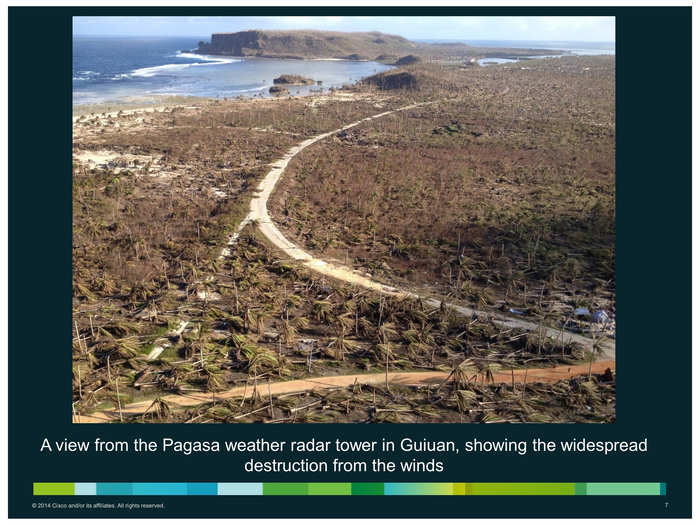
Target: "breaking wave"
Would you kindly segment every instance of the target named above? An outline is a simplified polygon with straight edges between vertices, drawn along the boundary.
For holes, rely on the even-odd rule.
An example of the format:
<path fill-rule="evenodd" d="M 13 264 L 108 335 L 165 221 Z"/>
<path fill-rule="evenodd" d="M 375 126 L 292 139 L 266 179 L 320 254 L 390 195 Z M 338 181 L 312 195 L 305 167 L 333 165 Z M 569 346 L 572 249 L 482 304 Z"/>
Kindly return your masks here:
<path fill-rule="evenodd" d="M 157 66 L 135 69 L 129 75 L 136 77 L 151 77 L 164 72 L 186 69 L 190 67 L 203 66 L 207 66 L 240 62 L 240 59 L 214 57 L 182 52 L 174 56 L 179 58 L 183 58 L 199 60 L 204 60 L 202 62 L 167 64 Z"/>

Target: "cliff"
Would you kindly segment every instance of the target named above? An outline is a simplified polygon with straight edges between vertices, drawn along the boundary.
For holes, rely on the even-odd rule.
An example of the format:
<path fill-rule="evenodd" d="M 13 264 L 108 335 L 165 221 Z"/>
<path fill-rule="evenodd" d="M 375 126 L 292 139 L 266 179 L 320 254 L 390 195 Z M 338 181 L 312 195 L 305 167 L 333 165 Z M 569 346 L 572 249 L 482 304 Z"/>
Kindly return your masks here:
<path fill-rule="evenodd" d="M 353 60 L 372 60 L 381 55 L 392 54 L 400 56 L 414 52 L 419 45 L 402 37 L 375 32 L 357 32 L 351 33 L 303 30 L 285 31 L 250 30 L 234 33 L 213 33 L 210 43 L 200 42 L 196 53 L 218 55 L 271 57 L 282 58 L 333 58 Z"/>

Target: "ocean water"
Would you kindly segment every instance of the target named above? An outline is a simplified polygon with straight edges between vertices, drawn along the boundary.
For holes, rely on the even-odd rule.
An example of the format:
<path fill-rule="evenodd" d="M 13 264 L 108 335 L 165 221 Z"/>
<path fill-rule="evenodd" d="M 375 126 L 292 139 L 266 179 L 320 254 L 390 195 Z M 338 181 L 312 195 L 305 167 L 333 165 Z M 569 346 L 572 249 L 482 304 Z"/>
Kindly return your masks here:
<path fill-rule="evenodd" d="M 615 46 L 614 42 L 582 42 L 560 41 L 501 41 L 475 40 L 468 42 L 472 45 L 487 47 L 516 47 L 532 49 L 548 49 L 564 51 L 564 55 L 550 55 L 544 54 L 531 57 L 532 58 L 545 58 L 570 55 L 580 56 L 615 55 Z M 477 61 L 482 65 L 489 65 L 493 63 L 499 64 L 509 62 L 515 62 L 516 60 L 504 58 L 487 58 Z"/>
<path fill-rule="evenodd" d="M 208 35 L 203 37 L 105 37 L 73 36 L 73 105 L 109 102 L 123 102 L 146 99 L 156 101 L 158 97 L 178 95 L 221 98 L 241 96 L 267 96 L 273 79 L 282 74 L 297 74 L 322 81 L 322 88 L 339 87 L 391 67 L 373 62 L 359 62 L 336 60 L 290 60 L 243 58 L 197 55 L 187 51 L 196 48 L 200 40 L 208 41 Z M 301 94 L 320 87 L 314 86 L 291 86 L 290 93 Z"/>
<path fill-rule="evenodd" d="M 273 79 L 281 74 L 297 74 L 322 81 L 322 88 L 338 87 L 391 68 L 380 63 L 333 60 L 290 60 L 243 58 L 197 55 L 187 51 L 196 48 L 200 40 L 210 40 L 208 35 L 199 37 L 109 37 L 73 36 L 73 105 L 109 102 L 122 102 L 147 100 L 155 102 L 161 96 L 178 95 L 220 98 L 242 96 L 267 96 Z M 615 54 L 615 43 L 596 42 L 457 40 L 474 46 L 508 48 L 555 49 L 574 55 Z M 289 88 L 292 94 L 303 94 L 320 87 L 301 86 Z M 503 58 L 487 58 L 479 61 L 482 65 L 515 61 Z M 424 42 L 455 42 L 455 40 L 420 40 Z"/>
<path fill-rule="evenodd" d="M 563 55 L 552 55 L 542 54 L 534 55 L 528 58 L 545 58 L 570 55 L 580 56 L 615 55 L 615 42 L 552 41 L 508 40 L 479 40 L 431 39 L 429 40 L 420 40 L 421 42 L 434 43 L 441 43 L 458 42 L 477 47 L 542 49 L 562 51 Z M 494 57 L 477 60 L 480 65 L 500 64 L 519 61 L 515 59 Z"/>
<path fill-rule="evenodd" d="M 542 49 L 546 49 L 563 51 L 567 54 L 578 55 L 602 55 L 615 54 L 615 42 L 592 42 L 570 41 L 545 41 L 523 40 L 478 40 L 432 39 L 424 39 L 417 41 L 431 43 L 445 43 L 456 42 L 478 47 L 511 48 Z"/>

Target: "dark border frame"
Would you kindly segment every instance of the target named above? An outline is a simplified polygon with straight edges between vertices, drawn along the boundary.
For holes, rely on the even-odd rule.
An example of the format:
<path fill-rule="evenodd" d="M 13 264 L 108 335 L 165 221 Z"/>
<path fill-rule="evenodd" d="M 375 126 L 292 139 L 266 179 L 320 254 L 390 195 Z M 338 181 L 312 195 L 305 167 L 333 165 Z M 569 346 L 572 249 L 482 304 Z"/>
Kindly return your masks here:
<path fill-rule="evenodd" d="M 9 516 L 14 517 L 142 517 L 193 516 L 310 517 L 314 516 L 471 517 L 682 517 L 691 515 L 691 100 L 691 8 L 546 7 L 433 8 L 429 7 L 143 8 L 10 8 L 9 13 L 9 212 L 9 355 Z M 618 421 L 612 425 L 342 425 L 338 424 L 282 426 L 236 425 L 73 425 L 70 421 L 70 362 L 64 353 L 71 341 L 71 62 L 72 16 L 215 16 L 275 15 L 452 16 L 617 16 L 617 191 Z M 180 461 L 164 454 L 145 456 L 63 456 L 39 453 L 41 439 L 154 438 L 169 435 L 184 439 L 320 438 L 331 439 L 342 433 L 343 437 L 373 439 L 407 437 L 462 440 L 477 436 L 484 439 L 542 437 L 555 440 L 586 436 L 591 439 L 649 439 L 649 452 L 642 456 L 604 456 L 451 457 L 445 474 L 427 474 L 407 480 L 400 475 L 361 476 L 345 481 L 656 481 L 669 483 L 666 497 L 491 497 L 307 498 L 281 497 L 273 503 L 246 497 L 191 498 L 163 497 L 166 510 L 140 513 L 121 511 L 89 514 L 64 510 L 32 510 L 31 503 L 48 499 L 31 497 L 32 481 L 247 481 L 240 467 L 247 457 L 201 456 Z M 333 475 L 282 479 L 263 474 L 254 481 L 333 481 Z M 669 325 L 655 327 L 668 316 Z M 57 497 L 49 501 L 78 501 Z M 101 497 L 100 501 L 126 499 Z"/>

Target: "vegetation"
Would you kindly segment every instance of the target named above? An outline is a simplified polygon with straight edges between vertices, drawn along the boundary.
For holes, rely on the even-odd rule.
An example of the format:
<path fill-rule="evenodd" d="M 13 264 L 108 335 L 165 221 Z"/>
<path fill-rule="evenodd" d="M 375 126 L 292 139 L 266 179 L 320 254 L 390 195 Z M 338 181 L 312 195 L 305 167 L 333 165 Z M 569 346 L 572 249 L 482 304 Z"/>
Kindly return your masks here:
<path fill-rule="evenodd" d="M 464 371 L 474 369 L 487 378 L 492 371 L 586 362 L 593 357 L 565 337 L 547 338 L 542 333 L 500 328 L 488 321 L 463 318 L 446 307 L 432 308 L 418 300 L 382 296 L 329 281 L 271 251 L 250 223 L 233 243 L 230 236 L 246 214 L 251 196 L 268 166 L 301 140 L 412 102 L 438 100 L 442 102 L 368 122 L 314 145 L 293 160 L 273 200 L 271 213 L 287 234 L 316 254 L 331 256 L 389 279 L 482 306 L 518 306 L 539 314 L 540 324 L 555 322 L 564 305 L 614 305 L 614 130 L 611 62 L 601 58 L 528 62 L 529 69 L 447 67 L 421 63 L 403 70 L 419 80 L 417 89 L 384 91 L 371 84 L 310 97 L 257 100 L 196 101 L 190 106 L 147 113 L 83 114 L 74 123 L 73 216 L 73 410 L 78 415 L 146 399 L 153 407 L 141 421 L 237 422 L 258 421 L 614 421 L 614 375 L 584 377 L 549 385 L 479 385 Z M 334 375 L 418 370 L 450 371 L 455 380 L 440 387 L 364 387 L 309 394 L 213 402 L 183 411 L 167 404 L 166 394 L 212 393 L 247 384 L 264 394 L 267 381 Z"/>
<path fill-rule="evenodd" d="M 615 383 L 613 374 L 578 377 L 552 384 L 502 385 L 474 382 L 455 387 L 451 385 L 415 387 L 393 385 L 389 390 L 382 386 L 360 384 L 347 388 L 268 397 L 263 386 L 261 395 L 242 401 L 238 399 L 209 403 L 173 414 L 172 420 L 178 422 L 225 423 L 324 423 L 329 422 L 382 423 L 551 423 L 564 422 L 587 423 L 615 423 Z M 136 422 L 160 421 L 159 414 L 155 413 L 132 418 Z"/>
<path fill-rule="evenodd" d="M 390 71 L 373 75 L 363 80 L 364 83 L 378 88 L 382 90 L 410 89 L 413 90 L 418 89 L 419 83 L 415 75 L 406 71 Z"/>
<path fill-rule="evenodd" d="M 481 308 L 491 306 L 564 321 L 577 306 L 614 311 L 615 269 L 615 191 L 614 58 L 530 60 L 527 68 L 504 66 L 451 72 L 469 82 L 460 96 L 363 124 L 306 150 L 294 158 L 271 203 L 274 216 L 287 235 L 327 259 L 335 259 L 392 283 L 396 282 Z M 420 92 L 445 90 L 430 82 L 432 71 L 421 68 Z M 454 81 L 448 73 L 441 82 Z"/>
<path fill-rule="evenodd" d="M 421 60 L 419 56 L 413 55 L 407 55 L 395 61 L 395 65 L 400 66 L 412 65 L 420 62 Z"/>

